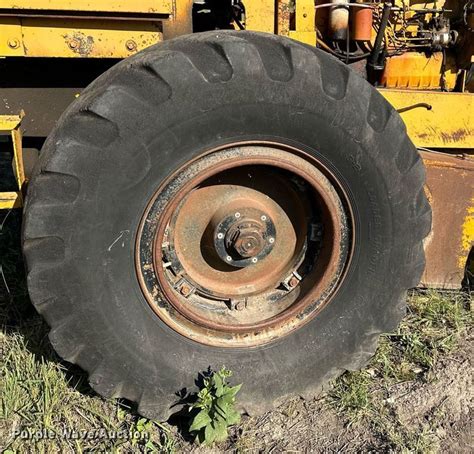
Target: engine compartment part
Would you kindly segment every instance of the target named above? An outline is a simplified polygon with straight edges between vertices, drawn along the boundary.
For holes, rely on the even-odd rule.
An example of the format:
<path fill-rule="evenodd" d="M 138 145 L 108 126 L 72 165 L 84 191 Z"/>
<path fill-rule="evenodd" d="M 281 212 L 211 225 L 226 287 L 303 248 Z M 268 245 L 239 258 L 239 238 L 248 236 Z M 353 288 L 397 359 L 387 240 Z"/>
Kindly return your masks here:
<path fill-rule="evenodd" d="M 336 6 L 331 6 L 329 10 L 329 35 L 332 40 L 344 40 L 348 39 L 349 27 L 349 8 L 346 6 L 349 4 L 349 0 L 332 0 L 331 2 Z"/>
<path fill-rule="evenodd" d="M 458 72 L 454 65 L 454 69 L 448 70 L 445 63 L 445 55 L 441 52 L 435 52 L 428 55 L 420 52 L 408 52 L 402 55 L 387 58 L 380 81 L 380 85 L 388 88 L 430 90 L 452 90 L 455 88 L 458 76 Z"/>
<path fill-rule="evenodd" d="M 373 21 L 373 9 L 360 6 L 359 7 L 355 7 L 350 11 L 350 15 L 351 39 L 357 41 L 368 42 L 372 39 Z M 358 1 L 360 2 L 355 3 L 362 3 L 362 1 Z"/>

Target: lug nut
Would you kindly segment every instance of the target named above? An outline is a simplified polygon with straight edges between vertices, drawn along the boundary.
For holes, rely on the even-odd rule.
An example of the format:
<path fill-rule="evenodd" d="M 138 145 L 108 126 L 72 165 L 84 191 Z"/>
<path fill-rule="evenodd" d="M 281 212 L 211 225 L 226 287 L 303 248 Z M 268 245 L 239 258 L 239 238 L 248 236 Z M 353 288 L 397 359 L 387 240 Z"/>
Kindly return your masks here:
<path fill-rule="evenodd" d="M 229 263 L 230 262 L 232 261 L 232 257 L 231 256 L 227 256 L 226 259 Z"/>
<path fill-rule="evenodd" d="M 236 217 L 234 218 L 238 218 L 237 219 L 241 217 L 241 214 L 238 212 L 236 212 L 234 216 Z"/>
<path fill-rule="evenodd" d="M 267 220 L 267 216 L 263 215 L 262 214 L 261 219 L 262 221 L 266 221 Z"/>
<path fill-rule="evenodd" d="M 270 244 L 273 244 L 275 241 L 276 240 L 272 237 L 270 237 L 268 241 L 269 241 Z"/>
<path fill-rule="evenodd" d="M 223 239 L 224 238 L 224 234 L 222 233 L 218 233 L 217 238 L 219 239 Z"/>
<path fill-rule="evenodd" d="M 258 258 L 257 257 L 253 257 L 251 260 L 251 262 L 255 264 L 256 263 L 258 262 Z"/>

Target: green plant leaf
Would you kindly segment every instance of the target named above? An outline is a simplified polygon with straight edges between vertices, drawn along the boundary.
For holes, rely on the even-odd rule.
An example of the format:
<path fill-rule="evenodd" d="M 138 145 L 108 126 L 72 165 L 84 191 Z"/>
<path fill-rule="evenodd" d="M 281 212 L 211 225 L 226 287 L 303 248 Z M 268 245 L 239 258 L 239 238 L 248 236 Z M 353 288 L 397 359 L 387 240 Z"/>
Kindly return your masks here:
<path fill-rule="evenodd" d="M 240 413 L 233 409 L 230 409 L 227 413 L 227 419 L 226 419 L 228 426 L 240 423 L 241 417 Z"/>
<path fill-rule="evenodd" d="M 240 421 L 240 414 L 234 409 L 235 401 L 235 396 L 239 391 L 242 385 L 230 387 L 226 381 L 226 378 L 231 376 L 232 372 L 223 367 L 220 371 L 213 373 L 203 381 L 203 386 L 198 392 L 196 402 L 191 405 L 191 409 L 200 408 L 199 413 L 192 419 L 189 431 L 196 433 L 195 441 L 201 444 L 211 445 L 216 441 L 224 441 L 228 436 L 228 427 Z"/>
<path fill-rule="evenodd" d="M 215 440 L 216 436 L 216 432 L 212 424 L 212 423 L 205 426 L 204 435 L 206 444 L 211 445 Z"/>
<path fill-rule="evenodd" d="M 206 410 L 201 410 L 194 418 L 192 423 L 189 429 L 190 432 L 199 430 L 211 422 L 211 418 Z"/>
<path fill-rule="evenodd" d="M 224 391 L 224 384 L 223 380 L 219 374 L 214 374 L 213 377 L 215 387 L 216 391 L 215 392 L 217 397 L 221 397 L 223 395 Z"/>
<path fill-rule="evenodd" d="M 240 390 L 242 386 L 242 384 L 240 384 L 233 387 L 229 387 L 226 389 L 224 394 L 227 396 L 235 397 L 235 396 Z"/>
<path fill-rule="evenodd" d="M 225 421 L 220 421 L 222 422 L 217 422 L 215 425 L 215 440 L 213 441 L 220 442 L 226 440 L 228 436 L 227 427 L 227 425 Z"/>

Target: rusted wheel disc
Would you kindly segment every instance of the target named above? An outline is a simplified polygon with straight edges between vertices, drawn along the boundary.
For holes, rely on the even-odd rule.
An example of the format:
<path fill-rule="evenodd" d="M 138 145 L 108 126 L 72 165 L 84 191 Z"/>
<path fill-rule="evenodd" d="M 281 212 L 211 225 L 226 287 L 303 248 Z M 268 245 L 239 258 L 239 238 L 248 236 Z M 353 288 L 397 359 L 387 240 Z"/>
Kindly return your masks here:
<path fill-rule="evenodd" d="M 137 239 L 137 270 L 142 288 L 149 304 L 160 318 L 174 330 L 191 339 L 205 344 L 232 347 L 263 344 L 279 338 L 298 328 L 311 319 L 330 299 L 336 290 L 348 261 L 351 243 L 350 217 L 343 192 L 333 177 L 321 163 L 297 150 L 272 145 L 240 145 L 207 153 L 178 171 L 155 193 L 142 220 Z"/>

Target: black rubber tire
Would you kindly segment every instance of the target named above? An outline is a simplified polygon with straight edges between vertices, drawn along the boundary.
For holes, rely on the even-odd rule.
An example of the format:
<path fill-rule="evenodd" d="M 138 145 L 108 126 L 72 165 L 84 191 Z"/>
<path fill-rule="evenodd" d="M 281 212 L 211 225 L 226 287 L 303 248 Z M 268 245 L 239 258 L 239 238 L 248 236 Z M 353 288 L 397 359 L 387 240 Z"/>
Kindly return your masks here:
<path fill-rule="evenodd" d="M 116 65 L 92 83 L 65 112 L 44 146 L 36 173 L 29 186 L 24 219 L 24 252 L 27 264 L 29 292 L 34 305 L 51 326 L 50 341 L 63 358 L 84 368 L 90 375 L 90 385 L 103 396 L 123 397 L 138 402 L 139 413 L 149 417 L 166 418 L 180 388 L 192 390 L 197 372 L 224 365 L 234 371 L 234 382 L 244 384 L 238 401 L 249 414 L 267 410 L 284 397 L 294 395 L 309 396 L 320 392 L 322 385 L 345 370 L 360 369 L 373 354 L 379 333 L 393 330 L 404 314 L 406 290 L 418 284 L 424 265 L 423 239 L 431 227 L 431 211 L 423 190 L 425 175 L 423 164 L 398 114 L 382 96 L 363 79 L 328 54 L 285 38 L 260 33 L 219 31 L 183 37 L 156 45 Z M 352 262 L 342 285 L 329 305 L 307 325 L 274 343 L 251 349 L 225 349 L 197 344 L 177 334 L 162 323 L 146 303 L 138 283 L 134 263 L 135 232 L 147 203 L 158 186 L 169 174 L 205 150 L 232 142 L 265 139 L 295 145 L 320 158 L 334 173 L 350 197 L 357 234 Z"/>

